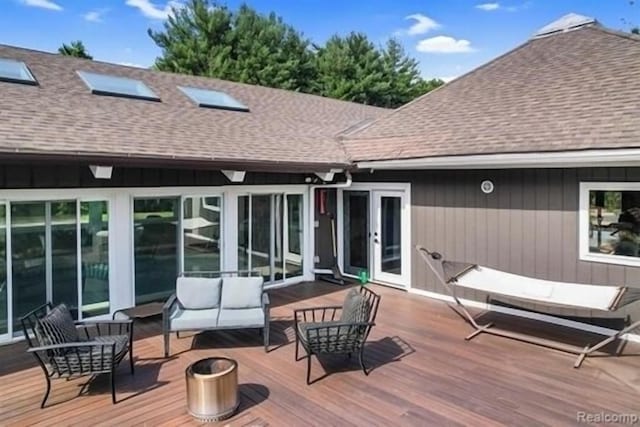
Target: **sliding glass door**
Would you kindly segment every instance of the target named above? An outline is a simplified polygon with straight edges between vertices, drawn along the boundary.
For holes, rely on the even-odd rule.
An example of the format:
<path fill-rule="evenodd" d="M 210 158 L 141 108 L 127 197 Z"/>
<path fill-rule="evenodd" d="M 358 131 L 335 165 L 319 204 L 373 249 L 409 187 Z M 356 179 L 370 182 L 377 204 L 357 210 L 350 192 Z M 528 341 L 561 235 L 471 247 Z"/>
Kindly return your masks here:
<path fill-rule="evenodd" d="M 10 217 L 10 243 L 7 245 L 6 226 L 7 222 L 5 205 L 1 205 L 0 225 L 0 266 L 0 335 L 7 332 L 7 310 L 8 288 L 11 287 L 13 336 L 20 332 L 20 317 L 48 301 L 54 304 L 66 303 L 75 319 L 79 319 L 109 313 L 109 214 L 107 201 L 54 200 L 50 201 L 24 201 L 8 202 Z M 7 277 L 6 250 L 10 252 L 11 277 Z"/>
<path fill-rule="evenodd" d="M 217 196 L 209 197 L 183 197 L 182 237 L 183 247 L 183 271 L 187 272 L 206 271 L 221 271 L 221 198 Z"/>
<path fill-rule="evenodd" d="M 134 237 L 135 293 L 135 305 L 153 301 L 165 299 L 172 294 L 175 289 L 175 282 L 178 272 L 178 239 L 179 197 L 168 197 L 164 198 L 136 198 L 133 203 Z"/>
<path fill-rule="evenodd" d="M 303 194 L 251 194 L 238 196 L 238 269 L 257 272 L 269 283 L 280 282 L 289 278 L 303 275 Z"/>

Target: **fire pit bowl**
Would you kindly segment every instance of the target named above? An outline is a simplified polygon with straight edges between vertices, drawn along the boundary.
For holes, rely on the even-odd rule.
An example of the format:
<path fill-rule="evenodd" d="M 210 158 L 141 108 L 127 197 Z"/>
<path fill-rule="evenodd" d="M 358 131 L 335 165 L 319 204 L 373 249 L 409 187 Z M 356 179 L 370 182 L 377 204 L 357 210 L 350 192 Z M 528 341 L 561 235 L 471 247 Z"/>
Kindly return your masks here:
<path fill-rule="evenodd" d="M 200 360 L 192 364 L 186 369 L 187 407 L 189 414 L 201 421 L 207 422 L 223 420 L 233 415 L 239 405 L 238 392 L 237 362 L 232 359 L 221 357 L 213 357 Z"/>

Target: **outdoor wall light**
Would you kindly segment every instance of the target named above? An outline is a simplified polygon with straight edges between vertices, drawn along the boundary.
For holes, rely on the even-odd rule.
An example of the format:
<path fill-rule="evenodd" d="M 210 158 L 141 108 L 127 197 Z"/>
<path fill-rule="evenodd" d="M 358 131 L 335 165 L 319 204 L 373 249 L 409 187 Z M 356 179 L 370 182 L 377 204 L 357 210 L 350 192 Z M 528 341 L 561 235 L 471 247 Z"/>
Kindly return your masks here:
<path fill-rule="evenodd" d="M 113 167 L 112 166 L 94 165 L 89 165 L 89 167 L 95 179 L 111 179 Z"/>
<path fill-rule="evenodd" d="M 495 187 L 494 188 L 494 183 L 490 180 L 485 180 L 481 182 L 481 189 L 484 194 L 489 194 L 493 192 Z"/>

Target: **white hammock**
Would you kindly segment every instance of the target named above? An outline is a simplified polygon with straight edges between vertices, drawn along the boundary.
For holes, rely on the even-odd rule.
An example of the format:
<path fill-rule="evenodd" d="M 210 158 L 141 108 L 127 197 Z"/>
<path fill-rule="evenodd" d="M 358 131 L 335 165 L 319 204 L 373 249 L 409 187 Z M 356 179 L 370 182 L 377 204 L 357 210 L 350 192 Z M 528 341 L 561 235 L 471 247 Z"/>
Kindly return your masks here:
<path fill-rule="evenodd" d="M 582 348 L 556 342 L 512 331 L 494 328 L 493 324 L 479 325 L 456 295 L 456 288 L 461 287 L 523 300 L 533 301 L 540 304 L 606 311 L 615 311 L 624 306 L 640 300 L 640 289 L 623 286 L 597 285 L 558 282 L 533 278 L 505 272 L 473 264 L 447 261 L 438 252 L 431 252 L 418 244 L 416 249 L 439 280 L 450 293 L 475 331 L 466 337 L 467 341 L 483 332 L 537 344 L 579 355 L 573 367 L 579 367 L 586 356 L 600 349 L 630 331 L 640 326 L 639 320 L 599 342 L 595 345 Z"/>

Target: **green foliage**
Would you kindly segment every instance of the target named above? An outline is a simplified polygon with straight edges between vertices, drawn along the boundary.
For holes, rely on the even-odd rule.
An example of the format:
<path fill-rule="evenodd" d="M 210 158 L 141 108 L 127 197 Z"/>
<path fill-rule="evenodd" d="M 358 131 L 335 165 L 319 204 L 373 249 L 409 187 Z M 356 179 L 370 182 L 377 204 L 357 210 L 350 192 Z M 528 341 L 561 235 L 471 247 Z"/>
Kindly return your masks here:
<path fill-rule="evenodd" d="M 85 47 L 82 41 L 78 40 L 77 41 L 73 41 L 68 45 L 63 43 L 63 44 L 58 50 L 59 53 L 63 55 L 92 60 L 93 58 L 88 52 Z"/>
<path fill-rule="evenodd" d="M 160 70 L 213 77 L 235 81 L 293 90 L 309 91 L 313 70 L 311 53 L 308 40 L 274 14 L 261 15 L 246 5 L 242 5 L 237 11 L 231 11 L 227 7 L 205 0 L 191 0 L 185 7 L 175 11 L 175 16 L 171 16 L 165 24 L 163 31 L 148 30 L 150 36 L 162 50 L 162 56 L 156 60 L 155 67 Z"/>
<path fill-rule="evenodd" d="M 344 37 L 334 35 L 322 46 L 313 46 L 302 34 L 273 13 L 264 16 L 245 4 L 234 11 L 211 0 L 191 0 L 184 7 L 174 11 L 160 31 L 148 30 L 149 35 L 162 51 L 162 55 L 156 60 L 155 68 L 166 71 L 205 76 L 278 88 L 301 91 L 339 99 L 386 107 L 397 107 L 442 84 L 440 80 L 425 80 L 420 77 L 417 60 L 407 56 L 398 40 L 389 40 L 385 47 L 377 47 L 362 33 L 352 33 Z"/>

